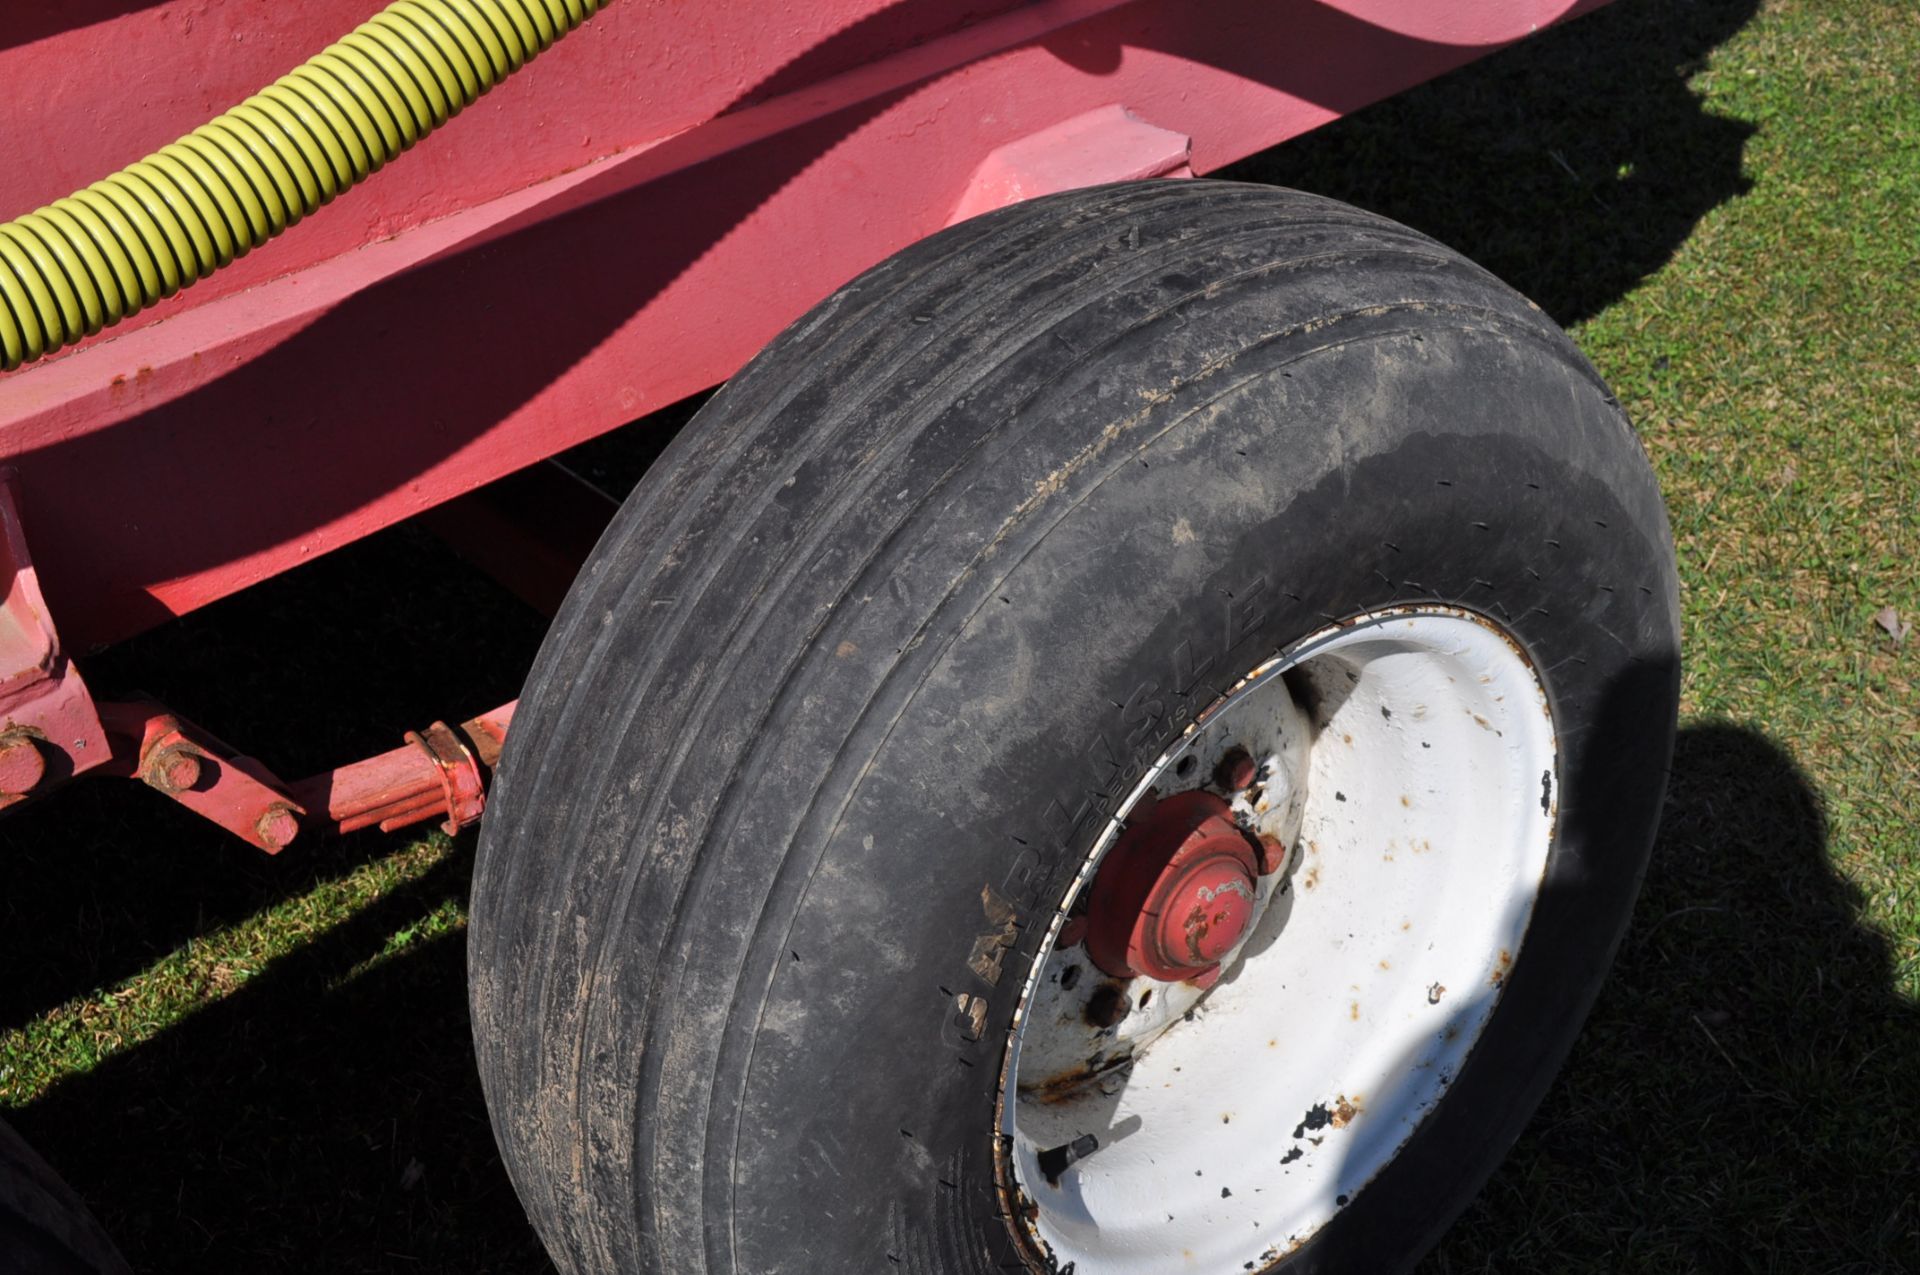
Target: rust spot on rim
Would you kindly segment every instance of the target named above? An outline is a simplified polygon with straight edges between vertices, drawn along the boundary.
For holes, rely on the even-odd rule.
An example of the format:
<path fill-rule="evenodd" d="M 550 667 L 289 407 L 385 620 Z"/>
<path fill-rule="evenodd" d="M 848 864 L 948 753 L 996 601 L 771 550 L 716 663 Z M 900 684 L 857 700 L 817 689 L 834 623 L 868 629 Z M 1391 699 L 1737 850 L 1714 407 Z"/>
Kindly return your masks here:
<path fill-rule="evenodd" d="M 1132 1065 L 1133 1057 L 1129 1052 L 1115 1058 L 1106 1059 L 1097 1055 L 1086 1064 L 1054 1075 L 1033 1084 L 1020 1084 L 1018 1091 L 1020 1097 L 1051 1106 L 1062 1104 L 1080 1096 L 1102 1080 L 1124 1071 Z"/>

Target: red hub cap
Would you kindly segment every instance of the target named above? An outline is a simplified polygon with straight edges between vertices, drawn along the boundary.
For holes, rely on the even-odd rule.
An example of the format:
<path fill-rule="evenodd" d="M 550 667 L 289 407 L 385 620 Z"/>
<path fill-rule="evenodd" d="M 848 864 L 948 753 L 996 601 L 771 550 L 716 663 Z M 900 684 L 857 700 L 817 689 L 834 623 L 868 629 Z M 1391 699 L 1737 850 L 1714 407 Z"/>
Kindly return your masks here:
<path fill-rule="evenodd" d="M 1261 856 L 1233 820 L 1227 802 L 1209 792 L 1195 791 L 1170 796 L 1134 818 L 1109 853 L 1092 885 L 1086 942 L 1089 956 L 1106 974 L 1124 978 L 1143 976 L 1171 982 L 1212 977 L 1220 961 L 1242 940 L 1254 920 Z"/>

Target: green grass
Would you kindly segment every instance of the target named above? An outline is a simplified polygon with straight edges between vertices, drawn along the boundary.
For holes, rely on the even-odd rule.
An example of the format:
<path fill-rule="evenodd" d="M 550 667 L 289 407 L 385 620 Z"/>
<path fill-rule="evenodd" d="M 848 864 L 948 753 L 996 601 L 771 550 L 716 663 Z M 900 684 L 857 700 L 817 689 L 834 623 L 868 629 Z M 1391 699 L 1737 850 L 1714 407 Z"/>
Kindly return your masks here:
<path fill-rule="evenodd" d="M 1431 1271 L 1920 1271 L 1920 390 L 1920 14 L 1908 3 L 1836 0 L 1621 0 L 1612 8 L 1246 163 L 1236 175 L 1320 190 L 1393 215 L 1481 259 L 1568 324 L 1637 421 L 1667 495 L 1682 570 L 1686 656 L 1683 724 L 1660 847 L 1615 973 L 1565 1072 L 1509 1161 L 1429 1261 Z M 467 1049 L 460 928 L 471 839 L 360 837 L 266 861 L 140 792 L 100 784 L 0 828 L 0 1107 L 91 1199 L 138 1266 L 167 1270 L 536 1271 L 546 1269 L 494 1158 Z M 405 532 L 381 537 L 110 655 L 92 673 L 100 686 L 150 689 L 233 737 L 290 740 L 270 761 L 290 772 L 389 745 L 402 728 L 512 696 L 539 626 Z M 1915 621 L 1916 635 L 1899 647 L 1872 620 L 1887 605 Z"/>
<path fill-rule="evenodd" d="M 0 1042 L 0 1090 L 11 1102 L 43 1093 L 59 1080 L 88 1072 L 101 1061 L 146 1042 L 202 1005 L 233 995 L 279 959 L 312 946 L 317 939 L 384 900 L 393 899 L 451 857 L 451 842 L 443 834 L 418 842 L 270 906 L 243 921 L 196 936 L 133 975 L 99 991 L 47 1011 L 23 1029 L 10 1032 Z M 455 900 L 444 899 L 414 915 L 403 915 L 375 954 L 360 960 L 323 986 L 327 992 L 426 940 L 459 930 L 463 918 Z"/>

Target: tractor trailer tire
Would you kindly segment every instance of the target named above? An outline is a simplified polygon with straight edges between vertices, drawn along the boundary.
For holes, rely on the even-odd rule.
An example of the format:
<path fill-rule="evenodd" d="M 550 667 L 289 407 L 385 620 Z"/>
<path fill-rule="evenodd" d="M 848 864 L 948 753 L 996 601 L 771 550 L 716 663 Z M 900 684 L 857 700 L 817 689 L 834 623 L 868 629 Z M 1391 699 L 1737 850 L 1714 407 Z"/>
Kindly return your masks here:
<path fill-rule="evenodd" d="M 823 301 L 720 391 L 643 479 L 576 583 L 521 700 L 478 853 L 469 943 L 479 1069 L 506 1167 L 557 1264 L 575 1275 L 814 1275 L 818 1272 L 1381 1272 L 1411 1266 L 1467 1203 L 1519 1134 L 1573 1042 L 1628 921 L 1658 819 L 1678 700 L 1677 583 L 1669 531 L 1652 471 L 1618 402 L 1540 310 L 1459 255 L 1406 228 L 1328 200 L 1273 188 L 1201 181 L 1117 185 L 1041 199 L 975 219 L 908 248 Z"/>

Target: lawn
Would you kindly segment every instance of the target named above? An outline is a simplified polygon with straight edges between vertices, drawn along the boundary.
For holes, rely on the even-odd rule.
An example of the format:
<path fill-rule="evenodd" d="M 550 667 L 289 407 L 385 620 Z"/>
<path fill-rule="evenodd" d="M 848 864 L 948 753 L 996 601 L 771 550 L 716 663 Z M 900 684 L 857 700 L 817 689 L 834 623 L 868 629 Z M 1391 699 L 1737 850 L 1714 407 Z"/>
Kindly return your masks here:
<path fill-rule="evenodd" d="M 1620 0 L 1611 8 L 1241 165 L 1230 175 L 1322 191 L 1394 216 L 1480 259 L 1567 324 L 1636 420 L 1668 497 L 1682 572 L 1686 655 L 1682 728 L 1656 861 L 1612 979 L 1564 1074 L 1505 1166 L 1428 1262 L 1429 1271 L 1920 1271 L 1920 368 L 1920 14 L 1909 0 Z M 546 1271 L 495 1158 L 468 1052 L 462 912 L 472 838 L 359 836 L 263 858 L 132 785 L 96 784 L 0 823 L 0 1110 L 77 1185 L 141 1270 Z M 217 731 L 279 745 L 269 762 L 290 774 L 391 746 L 403 729 L 510 699 L 539 639 L 541 622 L 416 532 L 403 527 L 125 646 L 88 667 L 97 688 L 156 693 Z M 629 470 L 685 412 L 638 425 L 588 459 Z M 1887 607 L 1915 625 L 1903 645 L 1875 619 Z"/>

